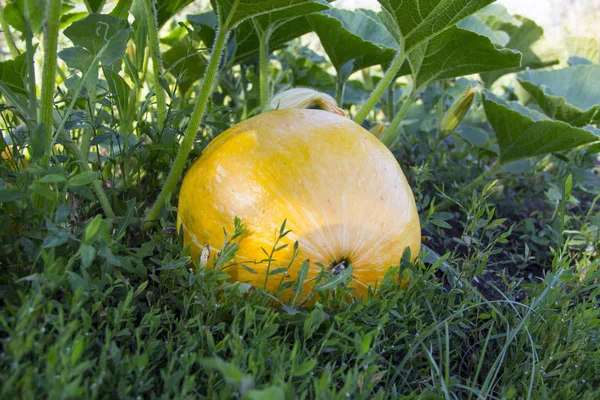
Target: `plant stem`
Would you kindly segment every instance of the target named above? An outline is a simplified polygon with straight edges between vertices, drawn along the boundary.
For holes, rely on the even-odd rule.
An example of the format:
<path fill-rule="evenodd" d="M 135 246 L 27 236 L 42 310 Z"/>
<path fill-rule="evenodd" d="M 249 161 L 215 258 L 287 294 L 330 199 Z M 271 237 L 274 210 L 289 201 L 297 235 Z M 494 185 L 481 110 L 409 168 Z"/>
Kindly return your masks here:
<path fill-rule="evenodd" d="M 52 138 L 54 99 L 54 90 L 56 81 L 57 61 L 57 50 L 62 0 L 49 0 L 46 8 L 47 18 L 44 37 L 44 60 L 42 78 L 40 113 L 40 122 L 44 125 L 45 131 L 44 154 L 42 162 L 45 167 L 49 162 L 50 146 Z"/>
<path fill-rule="evenodd" d="M 79 148 L 64 131 L 61 131 L 61 135 L 65 142 L 64 144 L 69 153 L 75 157 L 83 171 L 92 171 L 87 161 L 84 157 L 84 155 Z M 92 187 L 96 194 L 106 216 L 110 219 L 114 219 L 116 216 L 114 212 L 104 189 L 99 180 L 92 181 Z"/>
<path fill-rule="evenodd" d="M 255 28 L 259 37 L 259 77 L 261 110 L 265 108 L 269 102 L 269 76 L 268 67 L 269 45 L 269 38 L 270 36 L 268 30 L 263 32 L 256 22 L 255 24 Z"/>
<path fill-rule="evenodd" d="M 80 149 L 86 160 L 90 159 L 89 158 L 90 145 L 91 139 L 95 129 L 93 128 L 95 117 L 95 106 L 97 91 L 99 61 L 92 62 L 93 67 L 92 70 L 96 75 L 94 81 L 95 83 L 89 88 L 88 93 L 88 108 L 90 123 L 90 127 L 84 129 L 80 144 Z"/>
<path fill-rule="evenodd" d="M 371 94 L 367 101 L 362 107 L 354 118 L 354 122 L 361 124 L 366 118 L 382 96 L 385 91 L 394 80 L 398 72 L 404 63 L 406 56 L 404 49 L 404 44 L 402 44 L 401 48 L 394 60 Z"/>
<path fill-rule="evenodd" d="M 341 78 L 339 72 L 336 77 L 336 101 L 339 107 L 343 108 L 343 102 L 345 83 L 345 81 L 342 76 Z"/>
<path fill-rule="evenodd" d="M 403 120 L 411 106 L 414 102 L 419 92 L 413 89 L 408 98 L 404 102 L 401 108 L 395 116 L 381 138 L 381 141 L 388 147 L 392 145 L 399 135 L 401 131 L 400 126 Z"/>
<path fill-rule="evenodd" d="M 478 187 L 484 182 L 493 176 L 496 172 L 500 170 L 501 166 L 500 161 L 498 160 L 486 171 L 485 171 L 469 184 L 461 189 L 459 193 L 467 193 L 472 191 Z M 435 206 L 435 211 L 444 211 L 456 204 L 453 200 L 447 199 Z"/>
<path fill-rule="evenodd" d="M 142 0 L 141 2 L 143 7 L 148 29 L 149 48 L 150 56 L 152 60 L 154 76 L 156 100 L 157 102 L 157 110 L 158 130 L 162 131 L 164 127 L 164 124 L 167 112 L 166 107 L 166 96 L 163 88 L 160 84 L 162 65 L 160 57 L 160 53 L 158 35 L 158 30 L 156 16 L 153 4 L 152 5 L 153 0 Z"/>
<path fill-rule="evenodd" d="M 152 223 L 158 219 L 159 213 L 167 198 L 173 191 L 180 178 L 189 154 L 192 148 L 196 133 L 200 125 L 205 112 L 209 97 L 212 93 L 222 53 L 228 38 L 229 30 L 222 26 L 218 31 L 202 85 L 201 84 L 200 95 L 196 100 L 196 104 L 189 123 L 184 134 L 184 138 L 170 171 L 156 201 L 149 211 L 145 219 L 145 224 Z"/>
<path fill-rule="evenodd" d="M 30 121 L 34 122 L 33 126 L 37 125 L 37 106 L 36 83 L 34 61 L 34 53 L 32 40 L 33 38 L 33 34 L 31 30 L 29 9 L 27 0 L 23 2 L 24 14 L 24 32 L 26 43 L 26 52 L 27 70 L 29 86 L 28 88 L 29 98 L 29 105 Z"/>
<path fill-rule="evenodd" d="M 7 44 L 10 52 L 13 59 L 19 55 L 19 52 L 15 44 L 13 35 L 8 24 L 4 18 L 4 10 L 2 1 L 0 1 L 0 27 L 2 30 L 6 39 Z"/>
<path fill-rule="evenodd" d="M 387 101 L 387 109 L 388 107 L 387 113 L 387 117 L 390 122 L 394 119 L 395 109 L 394 110 L 395 103 L 394 92 L 395 88 L 393 84 L 389 86 L 387 90 L 388 94 Z"/>

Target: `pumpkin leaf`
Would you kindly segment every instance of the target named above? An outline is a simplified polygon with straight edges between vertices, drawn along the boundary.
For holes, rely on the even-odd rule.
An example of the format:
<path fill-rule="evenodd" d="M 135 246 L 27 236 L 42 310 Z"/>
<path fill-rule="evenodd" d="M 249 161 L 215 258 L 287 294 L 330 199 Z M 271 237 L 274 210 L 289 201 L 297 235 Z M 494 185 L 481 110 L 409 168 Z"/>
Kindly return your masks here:
<path fill-rule="evenodd" d="M 600 65 L 591 65 L 576 66 L 559 70 L 527 71 L 518 76 L 519 83 L 529 92 L 546 114 L 552 118 L 567 122 L 575 126 L 581 127 L 596 122 L 600 121 L 600 82 Z"/>
<path fill-rule="evenodd" d="M 247 20 L 239 24 L 233 31 L 232 40 L 235 41 L 235 48 L 233 57 L 230 61 L 232 65 L 242 64 L 251 60 L 257 57 L 259 53 L 260 40 L 256 31 L 254 20 L 261 26 L 268 26 L 268 22 L 277 21 L 277 13 L 272 13 L 258 17 L 253 20 Z M 290 41 L 299 37 L 313 30 L 305 15 L 296 17 L 283 20 L 285 24 L 275 23 L 270 36 L 269 44 L 269 50 L 271 51 L 282 48 Z M 192 15 L 188 15 L 187 19 L 196 29 L 198 35 L 206 47 L 211 47 L 214 41 L 218 22 L 216 14 L 212 11 L 204 13 Z M 305 9 L 297 9 L 298 13 Z"/>
<path fill-rule="evenodd" d="M 331 62 L 339 75 L 343 75 L 342 79 L 346 81 L 351 73 L 375 65 L 390 63 L 398 51 L 399 47 L 395 40 L 378 19 L 376 13 L 369 10 L 352 10 L 332 9 L 322 13 L 316 13 L 307 17 L 315 32 L 318 36 Z"/>
<path fill-rule="evenodd" d="M 598 131 L 590 127 L 585 129 L 574 127 L 564 122 L 552 120 L 543 113 L 530 109 L 516 102 L 508 102 L 495 96 L 490 92 L 486 90 L 483 97 L 484 107 L 489 121 L 498 138 L 500 154 L 500 159 L 503 164 L 517 160 L 535 156 L 539 156 L 570 149 L 586 144 L 599 141 Z"/>
<path fill-rule="evenodd" d="M 512 68 L 519 67 L 521 58 L 519 53 L 509 49 L 499 50 L 488 37 L 482 36 L 470 31 L 453 27 L 419 46 L 409 55 L 408 60 L 415 82 L 415 87 L 419 90 L 435 80 L 446 79 L 476 73 L 491 71 L 503 68 Z"/>
<path fill-rule="evenodd" d="M 543 29 L 532 20 L 519 16 L 510 19 L 516 22 L 509 22 L 505 19 L 494 15 L 481 15 L 485 22 L 489 26 L 494 30 L 498 30 L 506 32 L 511 37 L 506 47 L 518 51 L 522 54 L 521 65 L 513 68 L 500 69 L 482 75 L 482 79 L 488 87 L 498 79 L 507 74 L 513 72 L 518 72 L 527 69 L 538 69 L 554 65 L 559 62 L 559 56 L 554 43 L 545 37 Z"/>
<path fill-rule="evenodd" d="M 456 24 L 459 28 L 471 31 L 483 36 L 487 37 L 496 45 L 504 47 L 507 45 L 510 40 L 509 36 L 506 32 L 499 30 L 494 30 L 479 18 L 475 14 Z"/>
<path fill-rule="evenodd" d="M 588 37 L 570 37 L 566 39 L 566 44 L 569 57 L 574 57 L 583 58 L 590 61 L 592 63 L 600 63 L 600 44 L 596 39 Z"/>
<path fill-rule="evenodd" d="M 399 44 L 404 43 L 404 48 L 407 52 L 448 29 L 467 17 L 493 2 L 495 0 L 378 0 L 383 9 L 380 17 L 393 35 Z"/>
<path fill-rule="evenodd" d="M 105 65 L 109 65 L 121 58 L 125 51 L 130 34 L 132 30 L 127 21 L 110 15 L 92 13 L 87 17 L 81 20 L 75 22 L 65 29 L 64 34 L 72 41 L 75 46 L 80 46 L 89 52 L 93 58 L 97 56 L 100 62 Z"/>
<path fill-rule="evenodd" d="M 219 17 L 220 28 L 229 30 L 234 29 L 242 22 L 251 18 L 258 17 L 263 15 L 270 14 L 269 18 L 272 23 L 312 12 L 317 12 L 329 7 L 328 3 L 323 0 L 297 0 L 292 2 L 288 0 L 263 0 L 259 1 L 251 0 L 213 0 L 214 7 Z"/>

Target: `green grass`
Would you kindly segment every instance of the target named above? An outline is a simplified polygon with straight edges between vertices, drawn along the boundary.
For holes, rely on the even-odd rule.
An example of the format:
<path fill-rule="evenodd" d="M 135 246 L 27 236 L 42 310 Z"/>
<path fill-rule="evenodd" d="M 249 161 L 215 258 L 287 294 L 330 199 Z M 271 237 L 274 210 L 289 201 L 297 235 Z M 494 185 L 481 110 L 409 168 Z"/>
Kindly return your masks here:
<path fill-rule="evenodd" d="M 151 63 L 132 53 L 119 71 L 130 91 L 102 64 L 98 85 L 88 89 L 81 73 L 58 64 L 61 75 L 54 85 L 52 68 L 45 69 L 43 82 L 59 90 L 44 90 L 42 122 L 30 116 L 27 101 L 36 82 L 26 79 L 16 93 L 25 99 L 23 104 L 0 96 L 1 148 L 14 155 L 0 165 L 0 398 L 99 398 L 384 399 L 407 398 L 430 399 L 600 399 L 600 183 L 597 145 L 532 158 L 498 167 L 497 142 L 486 121 L 480 97 L 476 99 L 466 123 L 487 131 L 488 141 L 475 147 L 460 130 L 441 140 L 437 133 L 442 112 L 472 81 L 448 79 L 415 95 L 413 107 L 407 107 L 402 133 L 392 148 L 413 188 L 422 224 L 423 249 L 415 264 L 403 260 L 367 298 L 358 298 L 345 284 L 348 273 L 333 278 L 324 272 L 310 297 L 316 305 L 307 307 L 277 301 L 272 293 L 228 280 L 227 267 L 237 246 L 234 239 L 214 264 L 194 269 L 188 249 L 183 248 L 175 225 L 177 194 L 163 193 L 167 206 L 155 208 L 158 224 L 148 227 L 143 221 L 166 182 L 187 131 L 190 157 L 179 157 L 187 167 L 220 132 L 258 112 L 266 90 L 308 85 L 333 94 L 336 84 L 327 58 L 295 42 L 271 55 L 268 70 L 256 60 L 238 68 L 222 60 L 214 95 L 209 95 L 210 84 L 181 86 L 186 77 L 161 70 L 155 41 Z M 344 107 L 355 115 L 382 76 L 377 68 L 346 83 Z M 370 129 L 395 108 L 385 102 L 409 94 L 405 81 L 399 81 L 362 125 Z M 22 77 L 34 57 L 29 54 L 13 62 Z M 154 81 L 162 79 L 159 97 L 168 96 L 166 110 L 156 105 Z M 135 25 L 132 41 L 145 47 L 147 30 Z M 83 165 L 77 151 L 90 138 L 89 163 Z M 208 64 L 205 50 L 195 38 L 189 47 Z M 398 288 L 396 276 L 412 276 L 407 289 Z M 190 120 L 199 120 L 207 114 L 198 133 Z M 514 88 L 506 88 L 506 99 L 517 99 Z M 49 138 L 61 146 L 38 147 Z M 37 124 L 53 119 L 53 130 Z M 200 106 L 196 99 L 206 95 L 211 100 Z M 300 281 L 281 290 L 295 290 Z M 233 239 L 243 227 L 237 222 Z M 163 50 L 173 43 L 163 39 Z M 40 33 L 30 32 L 37 43 Z M 215 73 L 219 59 L 212 59 Z"/>

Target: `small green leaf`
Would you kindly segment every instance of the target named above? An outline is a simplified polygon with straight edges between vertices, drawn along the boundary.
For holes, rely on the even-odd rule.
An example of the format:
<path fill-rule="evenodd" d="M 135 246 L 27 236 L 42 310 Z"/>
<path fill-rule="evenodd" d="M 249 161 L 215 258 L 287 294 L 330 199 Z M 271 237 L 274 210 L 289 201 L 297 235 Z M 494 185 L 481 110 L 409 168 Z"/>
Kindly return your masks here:
<path fill-rule="evenodd" d="M 197 49 L 198 46 L 191 41 L 189 35 L 185 35 L 183 38 L 175 42 L 167 51 L 163 53 L 162 58 L 167 71 L 176 78 L 182 93 L 186 93 L 190 87 L 204 76 L 207 63 L 205 58 L 201 56 Z"/>
<path fill-rule="evenodd" d="M 26 54 L 24 52 L 13 60 L 11 60 L 0 62 L 0 93 L 4 94 L 5 91 L 18 95 L 27 95 L 27 75 Z"/>
<path fill-rule="evenodd" d="M 4 18 L 8 24 L 23 34 L 24 31 L 24 10 L 25 0 L 15 0 L 7 3 L 4 9 Z M 31 30 L 34 34 L 38 33 L 41 29 L 45 20 L 46 0 L 26 0 L 27 2 L 29 13 L 29 23 Z"/>
<path fill-rule="evenodd" d="M 131 89 L 127 83 L 118 73 L 113 71 L 108 68 L 104 68 L 103 71 L 105 76 L 114 100 L 116 103 L 119 114 L 122 119 L 126 114 L 126 113 L 129 108 L 129 100 Z"/>
<path fill-rule="evenodd" d="M 130 34 L 132 30 L 127 21 L 110 15 L 92 13 L 83 19 L 72 23 L 69 27 L 64 30 L 64 34 L 72 41 L 75 46 L 80 46 L 87 50 L 94 57 L 98 56 L 99 61 L 104 65 L 109 65 L 121 58 L 125 51 Z"/>
<path fill-rule="evenodd" d="M 39 182 L 44 183 L 60 183 L 66 181 L 66 179 L 63 175 L 53 174 L 47 174 L 40 179 Z"/>
<path fill-rule="evenodd" d="M 86 244 L 81 244 L 79 249 L 79 253 L 80 255 L 83 268 L 85 269 L 89 268 L 89 267 L 95 258 L 96 254 L 96 250 L 93 246 Z"/>
<path fill-rule="evenodd" d="M 333 275 L 325 282 L 315 287 L 316 291 L 323 291 L 336 288 L 338 286 L 347 283 L 351 279 L 352 275 L 353 267 L 351 266 L 346 268 L 339 273 Z"/>
<path fill-rule="evenodd" d="M 89 244 L 93 243 L 101 229 L 103 220 L 101 215 L 96 215 L 88 225 L 85 230 L 84 235 L 83 242 Z"/>
<path fill-rule="evenodd" d="M 43 123 L 39 123 L 31 135 L 31 141 L 30 145 L 31 153 L 31 162 L 34 163 L 38 160 L 43 157 L 46 152 L 46 129 Z"/>
<path fill-rule="evenodd" d="M 582 65 L 559 70 L 527 71 L 518 76 L 519 82 L 532 96 L 548 116 L 555 119 L 567 122 L 572 125 L 580 127 L 600 121 L 600 65 Z"/>
<path fill-rule="evenodd" d="M 282 388 L 274 386 L 275 387 L 270 387 L 262 389 L 252 389 L 247 392 L 245 398 L 249 400 L 282 400 L 286 398 L 285 393 Z"/>
<path fill-rule="evenodd" d="M 489 121 L 497 136 L 500 150 L 500 156 L 502 164 L 512 161 L 571 149 L 587 143 L 597 142 L 600 138 L 590 130 L 574 127 L 564 122 L 552 120 L 542 113 L 529 109 L 516 102 L 507 102 L 495 96 L 490 91 L 484 91 L 484 107 Z"/>
<path fill-rule="evenodd" d="M 93 171 L 84 171 L 70 178 L 68 182 L 69 186 L 77 187 L 78 186 L 84 186 L 89 184 L 96 180 L 101 175 L 97 172 Z"/>
<path fill-rule="evenodd" d="M 8 187 L 4 187 L 6 188 L 0 189 L 0 203 L 6 203 L 12 201 L 18 200 L 24 197 L 25 193 L 17 189 Z"/>
<path fill-rule="evenodd" d="M 317 364 L 317 360 L 315 359 L 310 359 L 299 365 L 293 367 L 291 374 L 293 376 L 302 376 L 307 374 L 314 370 Z"/>

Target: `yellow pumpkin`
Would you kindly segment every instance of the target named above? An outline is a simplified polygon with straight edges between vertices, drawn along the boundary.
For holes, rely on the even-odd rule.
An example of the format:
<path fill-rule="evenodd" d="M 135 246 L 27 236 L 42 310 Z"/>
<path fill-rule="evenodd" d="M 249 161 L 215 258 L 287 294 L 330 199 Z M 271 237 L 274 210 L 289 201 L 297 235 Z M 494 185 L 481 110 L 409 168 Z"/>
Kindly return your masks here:
<path fill-rule="evenodd" d="M 284 109 L 264 113 L 233 126 L 213 140 L 188 171 L 182 183 L 178 208 L 178 226 L 183 232 L 184 245 L 190 244 L 192 257 L 196 259 L 208 244 L 212 258 L 220 251 L 224 241 L 224 230 L 232 234 L 234 217 L 240 217 L 247 231 L 240 239 L 234 265 L 224 270 L 235 280 L 249 283 L 257 287 L 264 287 L 267 264 L 253 263 L 267 258 L 262 249 L 270 251 L 278 235 L 281 224 L 287 219 L 286 229 L 292 230 L 280 243 L 289 245 L 275 254 L 271 269 L 290 266 L 283 281 L 296 279 L 303 260 L 311 260 L 308 279 L 317 275 L 322 269 L 315 262 L 331 267 L 347 262 L 353 266 L 352 285 L 364 293 L 381 282 L 390 267 L 398 265 L 406 248 L 410 248 L 413 258 L 417 256 L 420 248 L 420 225 L 413 195 L 401 168 L 390 151 L 373 134 L 347 118 L 324 110 Z M 281 281 L 281 275 L 269 276 L 265 289 L 275 292 Z M 295 241 L 299 242 L 299 256 L 289 266 Z M 306 294 L 313 282 L 309 282 L 302 290 Z M 257 273 L 249 271 L 240 265 L 245 264 Z"/>

